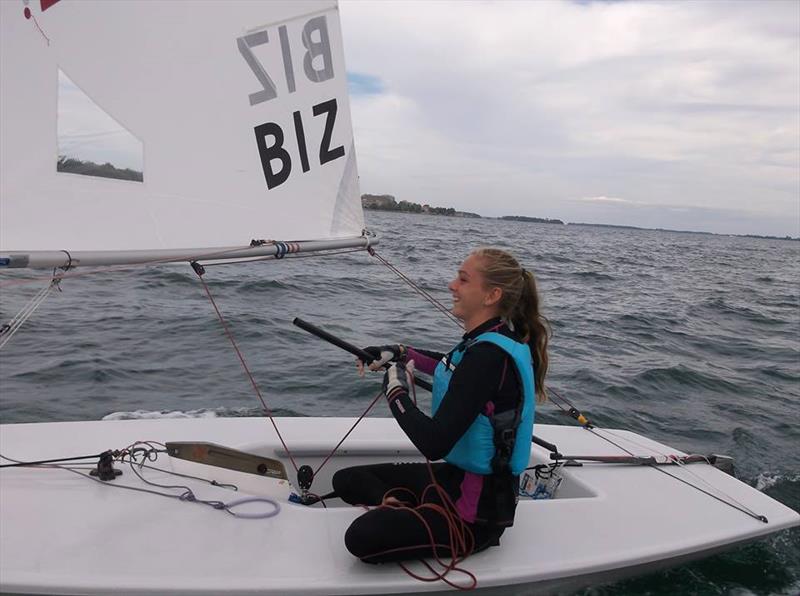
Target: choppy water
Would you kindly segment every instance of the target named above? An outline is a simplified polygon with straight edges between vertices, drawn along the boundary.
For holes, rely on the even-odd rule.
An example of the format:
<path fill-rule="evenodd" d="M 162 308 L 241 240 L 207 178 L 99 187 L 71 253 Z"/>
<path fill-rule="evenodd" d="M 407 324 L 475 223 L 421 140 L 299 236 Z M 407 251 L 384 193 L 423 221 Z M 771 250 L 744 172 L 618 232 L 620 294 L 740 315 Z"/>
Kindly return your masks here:
<path fill-rule="evenodd" d="M 538 276 L 546 313 L 553 325 L 550 384 L 581 407 L 600 426 L 628 428 L 689 452 L 732 454 L 741 478 L 798 511 L 800 503 L 800 243 L 775 240 L 367 212 L 368 225 L 381 236 L 380 253 L 441 300 L 449 304 L 446 286 L 461 259 L 476 245 L 507 247 Z M 191 268 L 170 266 L 134 272 L 118 271 L 65 280 L 62 293 L 53 294 L 0 357 L 0 420 L 15 422 L 186 415 L 225 416 L 260 415 L 260 407 Z M 361 381 L 353 373 L 349 357 L 290 325 L 298 315 L 358 344 L 395 341 L 436 348 L 450 347 L 460 330 L 418 297 L 373 257 L 357 254 L 209 268 L 206 278 L 272 408 L 283 415 L 359 415 L 375 392 L 377 379 Z M 642 594 L 800 594 L 800 534 L 797 530 L 697 563 L 586 592 L 593 595 Z M 7 321 L 38 288 L 34 285 L 13 285 L 0 290 L 0 320 Z M 551 405 L 537 412 L 538 422 L 566 423 Z"/>

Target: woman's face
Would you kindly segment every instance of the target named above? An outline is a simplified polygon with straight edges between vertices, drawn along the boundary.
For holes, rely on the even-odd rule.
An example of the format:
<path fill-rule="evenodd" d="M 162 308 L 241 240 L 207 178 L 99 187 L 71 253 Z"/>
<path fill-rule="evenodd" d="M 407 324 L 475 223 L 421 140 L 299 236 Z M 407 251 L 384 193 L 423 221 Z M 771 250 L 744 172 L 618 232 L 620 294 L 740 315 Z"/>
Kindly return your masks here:
<path fill-rule="evenodd" d="M 448 288 L 451 292 L 453 301 L 452 313 L 467 324 L 468 330 L 470 321 L 476 318 L 483 318 L 496 302 L 491 299 L 492 290 L 486 287 L 484 277 L 478 267 L 480 257 L 471 254 L 461 265 L 454 280 L 449 283 Z M 483 320 L 476 322 L 480 324 Z"/>

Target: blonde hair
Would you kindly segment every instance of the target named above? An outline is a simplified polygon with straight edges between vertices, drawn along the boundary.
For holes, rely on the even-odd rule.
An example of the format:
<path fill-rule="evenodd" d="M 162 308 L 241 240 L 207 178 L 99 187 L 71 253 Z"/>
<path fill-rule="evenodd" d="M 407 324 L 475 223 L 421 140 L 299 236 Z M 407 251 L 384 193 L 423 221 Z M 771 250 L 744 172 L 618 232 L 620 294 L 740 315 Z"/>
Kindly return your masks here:
<path fill-rule="evenodd" d="M 546 401 L 547 395 L 544 382 L 548 367 L 548 358 L 547 349 L 549 338 L 552 334 L 549 323 L 540 312 L 540 299 L 533 273 L 521 267 L 517 260 L 505 251 L 493 248 L 480 248 L 471 253 L 478 258 L 478 268 L 481 272 L 487 286 L 500 288 L 502 293 L 499 305 L 500 316 L 513 324 L 514 331 L 530 346 L 533 359 L 537 403 Z"/>

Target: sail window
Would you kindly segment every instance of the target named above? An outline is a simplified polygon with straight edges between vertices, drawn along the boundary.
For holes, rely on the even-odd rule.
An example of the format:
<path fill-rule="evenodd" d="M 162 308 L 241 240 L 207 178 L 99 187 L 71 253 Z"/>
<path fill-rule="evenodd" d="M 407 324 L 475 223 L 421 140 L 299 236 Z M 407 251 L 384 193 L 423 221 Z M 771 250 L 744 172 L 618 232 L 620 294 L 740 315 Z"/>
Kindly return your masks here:
<path fill-rule="evenodd" d="M 143 182 L 143 143 L 99 106 L 63 72 L 59 69 L 58 108 L 58 150 L 57 171 L 66 173 Z"/>

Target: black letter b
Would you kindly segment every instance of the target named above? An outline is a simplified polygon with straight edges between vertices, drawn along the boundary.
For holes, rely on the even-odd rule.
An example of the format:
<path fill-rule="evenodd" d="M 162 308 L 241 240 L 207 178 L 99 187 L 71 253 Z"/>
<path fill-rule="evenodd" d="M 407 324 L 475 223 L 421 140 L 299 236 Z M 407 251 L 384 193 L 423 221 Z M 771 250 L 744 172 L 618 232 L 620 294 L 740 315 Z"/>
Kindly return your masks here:
<path fill-rule="evenodd" d="M 254 128 L 259 153 L 268 189 L 271 189 L 278 186 L 287 180 L 291 171 L 291 158 L 289 154 L 283 147 L 284 136 L 281 128 L 277 123 L 269 122 Z M 273 172 L 271 162 L 274 158 L 280 160 L 282 165 L 277 173 Z M 268 147 L 266 143 L 266 137 L 269 135 L 273 136 L 275 140 L 274 144 Z"/>

